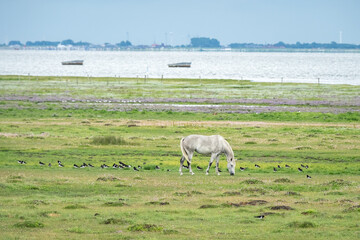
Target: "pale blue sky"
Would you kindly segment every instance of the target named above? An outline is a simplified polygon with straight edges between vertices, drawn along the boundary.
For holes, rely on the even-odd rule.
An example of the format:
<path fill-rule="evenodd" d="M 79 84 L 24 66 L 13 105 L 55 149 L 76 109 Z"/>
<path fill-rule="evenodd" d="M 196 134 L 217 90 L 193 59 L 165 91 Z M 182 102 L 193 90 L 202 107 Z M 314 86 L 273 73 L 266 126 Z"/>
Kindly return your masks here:
<path fill-rule="evenodd" d="M 117 43 L 128 38 L 134 44 L 168 43 L 174 45 L 189 44 L 191 37 L 206 37 L 217 38 L 223 46 L 235 42 L 274 43 L 281 41 L 288 43 L 303 42 L 339 42 L 340 31 L 342 31 L 342 42 L 360 44 L 360 0 L 116 0 L 0 0 L 0 43 L 6 43 L 11 40 L 18 40 L 22 42 L 40 40 L 59 41 L 70 38 L 76 41 L 85 41 L 101 44 L 106 42 Z"/>

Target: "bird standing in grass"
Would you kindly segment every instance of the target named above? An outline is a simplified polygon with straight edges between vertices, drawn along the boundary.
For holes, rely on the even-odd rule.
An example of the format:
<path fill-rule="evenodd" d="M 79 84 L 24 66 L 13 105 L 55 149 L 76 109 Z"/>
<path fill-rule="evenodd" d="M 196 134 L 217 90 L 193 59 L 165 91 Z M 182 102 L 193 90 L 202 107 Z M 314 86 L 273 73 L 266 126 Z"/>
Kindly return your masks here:
<path fill-rule="evenodd" d="M 76 164 L 72 165 L 75 167 L 73 168 L 78 168 L 80 167 Z"/>
<path fill-rule="evenodd" d="M 265 217 L 265 215 L 260 215 L 258 216 L 254 216 L 255 218 L 260 219 L 264 219 Z"/>
<path fill-rule="evenodd" d="M 311 179 L 311 176 L 307 175 L 307 179 Z"/>
<path fill-rule="evenodd" d="M 276 172 L 277 172 L 277 170 L 274 166 L 273 171 Z"/>
<path fill-rule="evenodd" d="M 46 165 L 42 162 L 40 161 L 39 161 L 39 165 L 42 166 Z"/>
<path fill-rule="evenodd" d="M 257 164 L 255 164 L 255 167 L 259 168 L 261 167 Z"/>
<path fill-rule="evenodd" d="M 245 168 L 241 167 L 240 166 L 240 170 L 243 171 L 245 170 Z"/>
<path fill-rule="evenodd" d="M 134 165 L 133 170 L 135 171 L 139 171 Z"/>
<path fill-rule="evenodd" d="M 299 173 L 300 172 L 302 172 L 304 171 L 300 168 L 298 168 Z"/>
<path fill-rule="evenodd" d="M 160 167 L 156 165 L 155 169 L 159 170 L 160 168 Z"/>
<path fill-rule="evenodd" d="M 198 166 L 197 167 L 198 170 L 202 170 L 204 169 Z"/>

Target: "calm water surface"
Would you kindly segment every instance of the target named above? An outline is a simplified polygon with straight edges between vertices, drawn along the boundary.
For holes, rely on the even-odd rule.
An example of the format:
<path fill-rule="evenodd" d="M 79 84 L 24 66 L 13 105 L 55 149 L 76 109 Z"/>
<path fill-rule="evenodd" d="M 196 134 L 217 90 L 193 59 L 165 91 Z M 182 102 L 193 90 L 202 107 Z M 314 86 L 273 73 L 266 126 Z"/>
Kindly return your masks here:
<path fill-rule="evenodd" d="M 141 52 L 129 51 L 48 51 L 18 50 L 0 50 L 0 75 L 24 75 L 65 76 L 143 77 L 147 75 L 151 78 L 193 78 L 230 79 L 277 82 L 302 82 L 317 83 L 319 77 L 321 83 L 360 85 L 360 53 L 287 53 L 239 52 L 161 52 L 145 51 Z M 84 60 L 84 66 L 63 66 L 60 62 L 78 59 Z M 167 64 L 178 62 L 192 62 L 191 68 L 169 68 Z"/>

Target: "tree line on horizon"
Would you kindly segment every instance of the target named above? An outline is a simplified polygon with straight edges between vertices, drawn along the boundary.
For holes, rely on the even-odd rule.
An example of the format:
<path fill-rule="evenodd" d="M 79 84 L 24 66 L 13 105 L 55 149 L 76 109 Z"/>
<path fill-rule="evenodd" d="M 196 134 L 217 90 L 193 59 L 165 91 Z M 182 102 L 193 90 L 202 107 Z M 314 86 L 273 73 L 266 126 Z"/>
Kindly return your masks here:
<path fill-rule="evenodd" d="M 310 43 L 303 43 L 297 42 L 294 44 L 288 44 L 281 41 L 277 43 L 273 44 L 242 43 L 232 43 L 226 46 L 222 46 L 218 40 L 214 38 L 202 37 L 191 38 L 189 45 L 173 46 L 165 45 L 163 44 L 155 46 L 165 47 L 172 48 L 170 47 L 181 48 L 220 48 L 229 47 L 233 49 L 248 49 L 267 48 L 290 49 L 319 49 L 317 48 L 326 49 L 360 49 L 360 45 L 343 43 L 337 43 L 333 41 L 329 43 L 318 43 L 314 42 Z M 58 47 L 59 45 L 68 46 L 81 47 L 85 47 L 99 46 L 88 42 L 81 42 L 83 41 L 75 42 L 70 39 L 60 41 L 36 41 L 34 42 L 28 41 L 24 44 L 19 41 L 14 40 L 0 46 L 15 46 L 38 47 Z M 133 45 L 130 41 L 122 41 L 115 44 L 105 43 L 103 46 L 107 48 L 124 48 L 151 47 L 153 46 L 141 45 L 137 46 Z"/>

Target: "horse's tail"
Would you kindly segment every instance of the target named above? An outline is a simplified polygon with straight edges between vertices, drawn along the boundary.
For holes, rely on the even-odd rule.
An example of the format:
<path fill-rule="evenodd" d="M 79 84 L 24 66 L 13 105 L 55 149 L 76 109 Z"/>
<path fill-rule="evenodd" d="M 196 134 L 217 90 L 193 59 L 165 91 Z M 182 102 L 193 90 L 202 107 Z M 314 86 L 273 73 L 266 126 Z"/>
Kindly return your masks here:
<path fill-rule="evenodd" d="M 189 162 L 189 158 L 187 153 L 185 149 L 184 148 L 183 143 L 185 138 L 182 138 L 180 142 L 180 146 L 182 154 L 185 158 L 187 161 L 188 162 Z"/>

